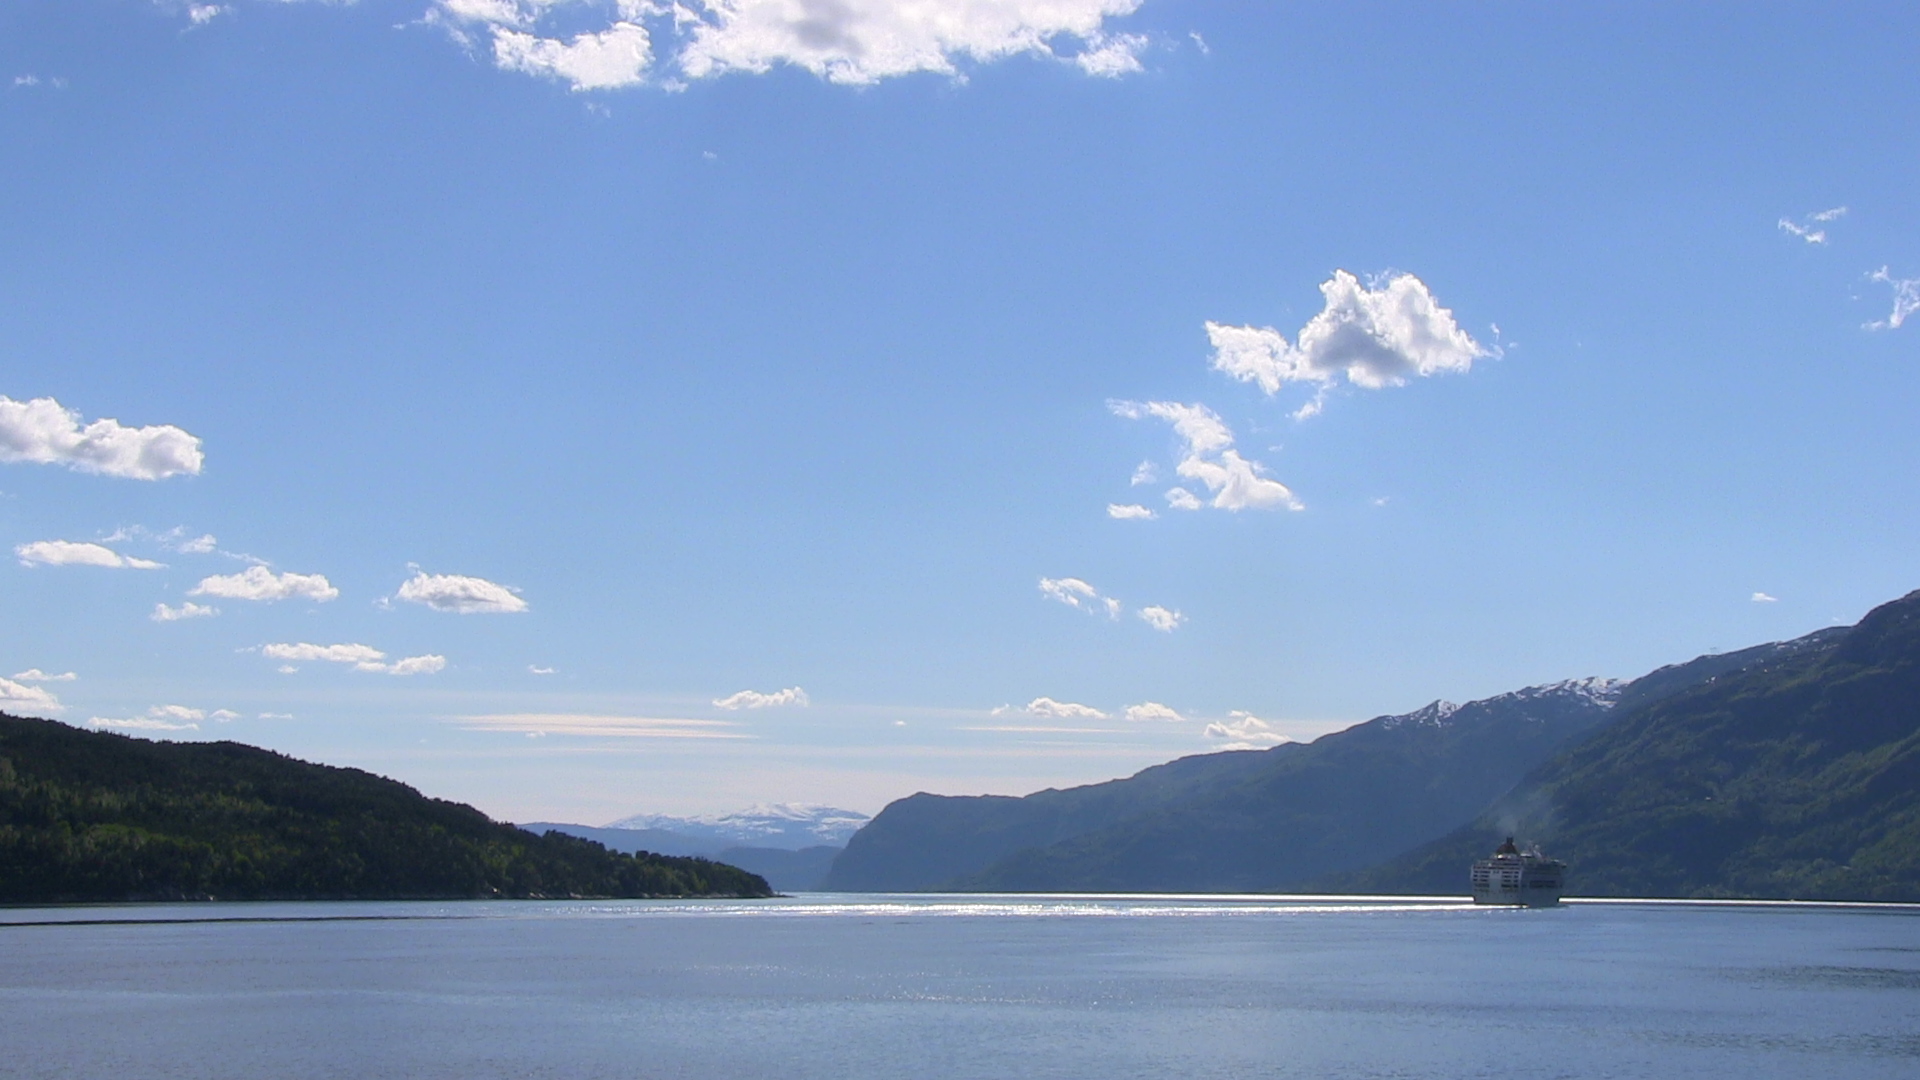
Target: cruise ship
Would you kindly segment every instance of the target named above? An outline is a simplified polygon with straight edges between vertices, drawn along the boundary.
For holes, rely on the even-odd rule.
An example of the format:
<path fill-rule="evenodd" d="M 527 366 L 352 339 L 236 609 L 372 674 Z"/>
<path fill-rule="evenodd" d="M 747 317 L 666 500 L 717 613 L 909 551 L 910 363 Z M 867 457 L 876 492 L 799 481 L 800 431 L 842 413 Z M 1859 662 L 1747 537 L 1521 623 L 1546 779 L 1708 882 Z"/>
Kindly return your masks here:
<path fill-rule="evenodd" d="M 1546 857 L 1536 849 L 1521 853 L 1510 835 L 1489 858 L 1476 861 L 1471 868 L 1472 899 L 1476 905 L 1553 906 L 1561 899 L 1566 864 Z"/>

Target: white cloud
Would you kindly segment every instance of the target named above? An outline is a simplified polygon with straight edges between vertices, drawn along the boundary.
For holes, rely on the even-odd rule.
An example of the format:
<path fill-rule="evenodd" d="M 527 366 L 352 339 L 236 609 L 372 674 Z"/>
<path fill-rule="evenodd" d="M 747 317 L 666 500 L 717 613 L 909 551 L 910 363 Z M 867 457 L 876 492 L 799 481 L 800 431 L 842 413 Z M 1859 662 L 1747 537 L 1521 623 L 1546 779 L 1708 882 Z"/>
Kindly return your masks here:
<path fill-rule="evenodd" d="M 11 711 L 22 708 L 58 712 L 64 708 L 55 695 L 42 687 L 26 685 L 10 679 L 0 678 L 0 710 Z M 38 674 L 36 671 L 15 677 L 22 680 L 29 674 Z"/>
<path fill-rule="evenodd" d="M 1183 722 L 1186 718 L 1170 707 L 1160 703 L 1148 701 L 1125 708 L 1123 715 L 1126 720 L 1137 722 Z"/>
<path fill-rule="evenodd" d="M 1828 239 L 1827 232 L 1817 226 L 1839 219 L 1847 213 L 1845 205 L 1809 215 L 1802 223 L 1783 217 L 1778 222 L 1778 228 L 1782 231 L 1799 238 L 1812 245 L 1824 245 Z"/>
<path fill-rule="evenodd" d="M 752 735 L 724 730 L 735 725 L 729 721 L 586 714 L 523 713 L 455 716 L 448 718 L 465 729 L 508 733 L 602 737 L 675 739 L 751 739 Z"/>
<path fill-rule="evenodd" d="M 152 706 L 148 711 L 148 715 L 155 718 L 182 721 L 197 721 L 206 719 L 206 714 L 204 710 L 177 705 Z"/>
<path fill-rule="evenodd" d="M 371 665 L 363 663 L 355 666 L 362 670 L 379 670 L 391 675 L 402 676 L 437 673 L 444 669 L 447 663 L 446 658 L 435 653 L 404 658 L 389 665 Z"/>
<path fill-rule="evenodd" d="M 1056 579 L 1041 577 L 1039 581 L 1039 588 L 1044 596 L 1075 608 L 1083 608 L 1098 596 L 1097 590 L 1085 581 L 1072 577 Z"/>
<path fill-rule="evenodd" d="M 324 602 L 334 600 L 341 594 L 322 574 L 303 575 L 289 572 L 276 574 L 264 565 L 254 565 L 237 574 L 210 576 L 202 580 L 188 595 L 209 596 L 254 601 L 275 601 L 298 597 Z"/>
<path fill-rule="evenodd" d="M 1754 592 L 1751 597 L 1752 603 L 1776 603 L 1778 598 L 1763 592 Z"/>
<path fill-rule="evenodd" d="M 204 554 L 214 552 L 217 548 L 217 539 L 211 534 L 203 534 L 202 536 L 189 540 L 183 540 L 177 545 L 176 550 L 181 553 L 192 554 Z"/>
<path fill-rule="evenodd" d="M 160 718 L 147 717 L 125 718 L 113 718 L 93 717 L 88 722 L 90 726 L 103 729 L 166 731 L 198 730 L 199 724 L 192 722 L 177 722 Z"/>
<path fill-rule="evenodd" d="M 1239 380 L 1257 382 L 1269 396 L 1290 382 L 1316 385 L 1316 397 L 1295 413 L 1296 419 L 1313 415 L 1321 409 L 1326 392 L 1341 380 L 1369 390 L 1402 385 L 1409 377 L 1468 371 L 1475 359 L 1491 355 L 1460 328 L 1449 310 L 1439 305 L 1425 284 L 1411 274 L 1397 274 L 1372 288 L 1342 269 L 1321 286 L 1325 307 L 1301 329 L 1294 345 L 1272 328 L 1221 325 L 1210 321 L 1204 324 L 1214 351 L 1213 367 Z"/>
<path fill-rule="evenodd" d="M 258 719 L 282 720 L 290 720 L 294 719 L 294 715 L 289 713 L 267 712 L 263 712 L 256 715 Z"/>
<path fill-rule="evenodd" d="M 1234 711 L 1229 714 L 1233 719 L 1226 722 L 1214 722 L 1207 725 L 1203 733 L 1205 738 L 1229 740 L 1221 749 L 1226 750 L 1256 750 L 1265 749 L 1290 741 L 1287 737 L 1274 730 L 1268 723 L 1244 711 Z"/>
<path fill-rule="evenodd" d="M 77 680 L 77 673 L 70 671 L 65 673 L 55 674 L 46 673 L 37 668 L 33 668 L 15 674 L 12 679 L 24 682 L 65 682 Z"/>
<path fill-rule="evenodd" d="M 497 26 L 493 30 L 494 61 L 502 69 L 549 77 L 570 83 L 574 91 L 613 89 L 640 84 L 653 59 L 648 31 L 636 23 L 618 22 L 602 32 L 577 34 L 566 42 Z"/>
<path fill-rule="evenodd" d="M 220 723 L 227 723 L 241 718 L 240 714 L 230 710 L 222 709 L 218 709 L 209 714 L 209 718 Z"/>
<path fill-rule="evenodd" d="M 1891 276 L 1888 267 L 1884 266 L 1868 276 L 1869 280 L 1890 285 L 1894 293 L 1893 308 L 1888 318 L 1866 324 L 1866 329 L 1898 329 L 1914 311 L 1920 311 L 1920 279 L 1896 279 Z"/>
<path fill-rule="evenodd" d="M 13 87 L 33 87 L 39 85 L 41 81 L 37 75 L 29 73 L 15 76 L 12 81 Z"/>
<path fill-rule="evenodd" d="M 358 670 L 399 675 L 430 674 L 443 670 L 447 662 L 444 656 L 429 654 L 404 658 L 388 664 L 385 652 L 366 645 L 354 643 L 319 645 L 307 643 L 278 643 L 259 646 L 259 652 L 265 657 L 289 662 L 278 670 L 289 674 L 298 670 L 291 664 L 310 661 L 351 664 Z"/>
<path fill-rule="evenodd" d="M 1158 478 L 1157 469 L 1151 461 L 1142 461 L 1135 469 L 1130 479 L 1130 486 L 1137 486 L 1154 483 Z"/>
<path fill-rule="evenodd" d="M 515 613 L 527 611 L 528 605 L 511 588 L 480 578 L 458 575 L 431 575 L 417 571 L 415 576 L 403 583 L 396 594 L 399 599 L 428 606 L 437 611 L 465 614 L 486 613 Z"/>
<path fill-rule="evenodd" d="M 109 568 L 160 569 L 164 564 L 120 554 L 100 544 L 59 540 L 33 542 L 16 546 L 15 552 L 23 565 L 77 565 Z"/>
<path fill-rule="evenodd" d="M 528 671 L 533 675 L 543 676 L 555 674 L 556 669 L 552 667 L 548 666 L 528 665 Z"/>
<path fill-rule="evenodd" d="M 63 408 L 54 398 L 41 398 L 21 403 L 0 395 L 0 461 L 64 465 L 78 471 L 142 480 L 157 480 L 180 474 L 199 474 L 204 460 L 200 440 L 175 426 L 124 427 L 114 419 L 99 419 L 83 426 L 79 413 Z"/>
<path fill-rule="evenodd" d="M 577 91 L 625 87 L 647 82 L 655 70 L 657 49 L 671 74 L 653 80 L 671 90 L 686 80 L 735 72 L 762 73 L 781 66 L 796 66 L 834 83 L 862 85 L 918 71 L 960 76 L 959 61 L 987 62 L 1022 53 L 1068 61 L 1092 76 L 1116 77 L 1141 70 L 1138 55 L 1149 43 L 1142 35 L 1108 32 L 1107 20 L 1136 10 L 1139 0 L 635 0 L 437 0 L 430 19 L 448 28 L 462 45 L 475 46 L 475 34 L 488 38 L 498 67 L 566 81 Z M 588 24 L 587 31 L 563 37 L 550 23 Z"/>
<path fill-rule="evenodd" d="M 321 662 L 358 664 L 378 663 L 384 660 L 386 653 L 365 644 L 347 644 L 319 645 L 307 643 L 275 643 L 261 646 L 259 651 L 267 658 L 293 662 Z"/>
<path fill-rule="evenodd" d="M 189 4 L 186 10 L 189 19 L 195 26 L 204 25 L 220 15 L 230 13 L 230 9 L 221 5 L 213 4 Z"/>
<path fill-rule="evenodd" d="M 677 60 L 681 71 L 695 79 L 730 71 L 765 72 L 777 65 L 795 65 L 835 83 L 862 84 L 916 72 L 959 74 L 955 61 L 963 56 L 982 63 L 1021 53 L 1056 56 L 1055 39 L 1076 38 L 1083 48 L 1073 60 L 1091 75 L 1123 74 L 1140 46 L 1130 34 L 1109 38 L 1104 29 L 1107 18 L 1132 13 L 1141 0 L 837 0 L 689 0 L 702 12 Z"/>
<path fill-rule="evenodd" d="M 1172 487 L 1165 492 L 1165 496 L 1171 507 L 1175 509 L 1192 511 L 1201 509 L 1205 504 L 1194 494 L 1182 487 Z"/>
<path fill-rule="evenodd" d="M 751 690 L 742 690 L 723 698 L 713 699 L 712 704 L 718 708 L 730 710 L 809 705 L 811 701 L 803 688 L 796 686 L 769 693 L 764 693 Z"/>
<path fill-rule="evenodd" d="M 217 616 L 220 611 L 215 607 L 200 605 L 189 601 L 176 608 L 170 607 L 164 603 L 157 603 L 150 617 L 154 622 L 167 622 Z"/>
<path fill-rule="evenodd" d="M 1170 633 L 1188 620 L 1180 612 L 1156 605 L 1141 608 L 1137 613 L 1138 617 L 1145 621 L 1156 630 Z"/>
<path fill-rule="evenodd" d="M 1108 714 L 1096 708 L 1079 703 L 1063 702 L 1046 697 L 1037 697 L 1026 705 L 1017 709 L 1005 706 L 992 710 L 993 715 L 1004 715 L 1010 712 L 1019 712 L 1036 717 L 1048 719 L 1069 719 L 1100 720 L 1109 719 Z"/>
<path fill-rule="evenodd" d="M 1151 520 L 1157 517 L 1156 513 L 1143 505 L 1135 504 L 1109 504 L 1107 510 L 1109 517 L 1118 520 Z"/>
<path fill-rule="evenodd" d="M 1295 510 L 1304 508 L 1285 485 L 1262 475 L 1265 466 L 1242 457 L 1233 447 L 1234 435 L 1222 418 L 1204 405 L 1161 401 L 1109 401 L 1109 409 L 1116 415 L 1130 420 L 1152 416 L 1168 421 L 1185 444 L 1176 472 L 1180 477 L 1201 482 L 1213 495 L 1211 506 L 1228 510 L 1285 508 Z M 1196 509 L 1199 499 L 1182 487 L 1167 491 L 1168 502 L 1177 509 Z"/>
<path fill-rule="evenodd" d="M 1116 78 L 1144 70 L 1138 55 L 1149 43 L 1144 35 L 1121 34 L 1108 37 L 1097 35 L 1088 41 L 1087 48 L 1074 57 L 1074 63 L 1086 73 L 1098 77 Z"/>

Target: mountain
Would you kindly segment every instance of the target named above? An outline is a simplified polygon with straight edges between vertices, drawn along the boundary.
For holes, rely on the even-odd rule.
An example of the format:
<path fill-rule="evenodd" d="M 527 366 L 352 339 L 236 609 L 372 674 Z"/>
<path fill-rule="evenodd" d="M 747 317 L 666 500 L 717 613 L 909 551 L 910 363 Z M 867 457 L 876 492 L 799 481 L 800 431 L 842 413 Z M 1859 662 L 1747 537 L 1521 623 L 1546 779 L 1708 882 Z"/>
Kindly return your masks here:
<path fill-rule="evenodd" d="M 720 840 L 703 840 L 667 830 L 584 826 L 566 823 L 529 822 L 520 827 L 538 833 L 552 831 L 591 840 L 617 852 L 706 857 L 763 876 L 772 888 L 781 891 L 811 891 L 818 888 L 842 847 L 822 845 L 792 849 L 772 847 L 726 846 Z"/>
<path fill-rule="evenodd" d="M 1469 818 L 1572 736 L 1602 721 L 1623 688 L 1604 680 L 1578 680 L 1523 690 L 1462 706 L 1438 701 L 1409 714 L 1382 717 L 1304 744 L 1186 758 L 1107 784 L 1012 798 L 951 798 L 921 794 L 893 803 L 852 839 L 826 880 L 827 888 L 878 890 L 945 888 L 987 891 L 1268 891 L 1292 888 L 1330 871 L 1365 866 Z"/>
<path fill-rule="evenodd" d="M 1325 880 L 1327 887 L 1382 892 L 1460 892 L 1467 865 L 1510 832 L 1569 862 L 1568 889 L 1573 895 L 1784 898 L 1920 901 L 1920 591 L 1875 609 L 1853 628 L 1825 632 L 1747 666 L 1624 711 L 1615 722 L 1542 764 L 1473 821 L 1378 867 Z"/>
<path fill-rule="evenodd" d="M 1438 701 L 1412 713 L 1381 717 L 1305 744 L 1183 758 L 1118 781 L 1014 797 L 948 797 L 920 793 L 892 803 L 850 840 L 821 887 L 849 891 L 979 890 L 986 891 L 1267 891 L 1306 888 L 1332 874 L 1368 867 L 1467 822 L 1539 764 L 1617 715 L 1738 671 L 1816 650 L 1836 640 L 1837 631 L 1823 631 L 1801 639 L 1704 657 L 1658 670 L 1629 683 L 1584 679 L 1534 687 L 1460 706 Z"/>
<path fill-rule="evenodd" d="M 747 809 L 723 814 L 688 816 L 639 814 L 610 823 L 606 828 L 661 831 L 676 834 L 691 842 L 712 845 L 715 850 L 736 845 L 793 850 L 817 846 L 840 846 L 869 820 L 867 814 L 816 804 L 758 804 Z"/>
<path fill-rule="evenodd" d="M 763 878 L 704 859 L 622 855 L 589 841 L 553 833 L 538 835 L 492 820 L 470 806 L 425 797 L 410 787 L 363 771 L 311 764 L 242 744 L 157 742 L 42 720 L 0 715 L 0 903 L 190 899 L 374 899 L 512 897 L 766 896 L 771 890 Z"/>

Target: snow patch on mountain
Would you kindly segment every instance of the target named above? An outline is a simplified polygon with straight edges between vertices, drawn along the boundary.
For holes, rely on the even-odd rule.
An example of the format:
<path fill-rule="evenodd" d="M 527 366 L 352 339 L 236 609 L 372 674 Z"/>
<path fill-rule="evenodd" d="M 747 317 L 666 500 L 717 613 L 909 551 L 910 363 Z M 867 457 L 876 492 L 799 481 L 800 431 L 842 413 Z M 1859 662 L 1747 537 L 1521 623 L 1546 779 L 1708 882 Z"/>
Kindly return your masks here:
<path fill-rule="evenodd" d="M 756 804 L 738 812 L 685 816 L 658 814 L 638 814 L 609 823 L 606 828 L 664 830 L 695 839 L 718 842 L 729 845 L 792 849 L 823 845 L 843 846 L 849 837 L 869 820 L 869 814 L 819 804 L 780 803 Z"/>

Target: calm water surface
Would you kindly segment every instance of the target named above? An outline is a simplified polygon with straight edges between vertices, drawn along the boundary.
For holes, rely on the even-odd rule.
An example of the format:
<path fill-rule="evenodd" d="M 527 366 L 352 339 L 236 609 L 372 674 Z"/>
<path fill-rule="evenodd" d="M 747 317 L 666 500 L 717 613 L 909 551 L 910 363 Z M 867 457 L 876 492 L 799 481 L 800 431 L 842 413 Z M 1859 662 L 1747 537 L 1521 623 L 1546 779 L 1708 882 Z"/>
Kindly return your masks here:
<path fill-rule="evenodd" d="M 174 905 L 0 910 L 0 1076 L 23 1077 L 366 1078 L 829 1078 L 1626 1077 L 1920 1077 L 1920 909 L 1578 903 L 1545 911 L 1482 910 L 1442 903 L 1051 897 L 810 896 L 762 902 Z"/>

